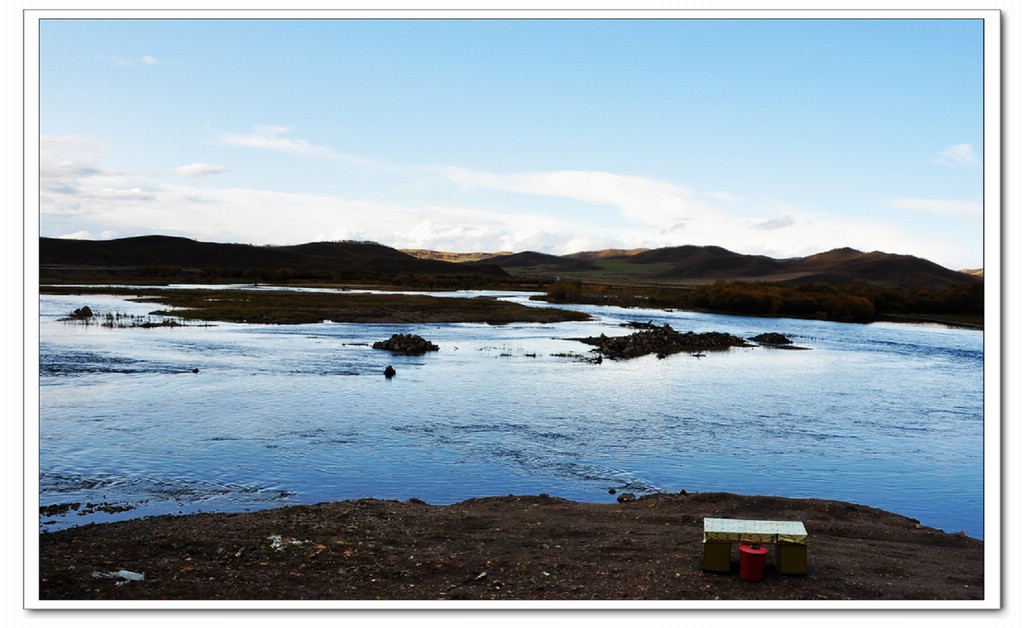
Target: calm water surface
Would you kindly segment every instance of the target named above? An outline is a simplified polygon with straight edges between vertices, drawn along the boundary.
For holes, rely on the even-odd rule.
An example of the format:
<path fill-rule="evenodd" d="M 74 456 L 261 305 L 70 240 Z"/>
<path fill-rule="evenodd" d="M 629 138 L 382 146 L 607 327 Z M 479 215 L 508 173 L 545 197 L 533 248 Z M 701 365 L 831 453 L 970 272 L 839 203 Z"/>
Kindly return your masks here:
<path fill-rule="evenodd" d="M 545 493 L 574 500 L 611 502 L 618 492 L 716 491 L 845 500 L 898 512 L 939 528 L 983 538 L 983 359 L 982 332 L 905 324 L 860 325 L 573 305 L 596 316 L 592 322 L 495 326 L 473 324 L 379 325 L 325 323 L 290 326 L 226 324 L 172 328 L 107 328 L 57 320 L 85 304 L 97 312 L 145 315 L 156 307 L 115 297 L 43 295 L 40 299 L 39 445 L 41 506 L 78 502 L 84 506 L 63 516 L 40 516 L 41 530 L 155 514 L 244 510 L 354 498 L 421 499 L 438 505 L 488 495 Z M 634 320 L 668 323 L 680 331 L 722 331 L 745 337 L 776 330 L 808 350 L 736 348 L 698 358 L 687 354 L 591 364 L 582 359 L 592 348 L 572 338 L 630 333 L 621 323 Z M 441 347 L 437 353 L 400 358 L 369 347 L 394 333 L 418 333 Z M 129 506 L 125 513 L 85 512 L 86 504 Z M 526 302 L 527 294 L 471 293 L 457 296 L 484 294 Z M 398 371 L 391 381 L 381 375 L 389 363 Z"/>

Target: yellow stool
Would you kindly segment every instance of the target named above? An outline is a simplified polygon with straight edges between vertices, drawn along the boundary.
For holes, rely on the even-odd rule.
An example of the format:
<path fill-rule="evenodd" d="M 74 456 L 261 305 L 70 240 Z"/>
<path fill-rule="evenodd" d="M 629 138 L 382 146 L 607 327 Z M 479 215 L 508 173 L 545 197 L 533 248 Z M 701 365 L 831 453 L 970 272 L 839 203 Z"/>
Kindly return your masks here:
<path fill-rule="evenodd" d="M 709 571 L 727 573 L 731 570 L 732 550 L 732 543 L 728 542 L 722 542 L 710 541 L 704 540 L 704 546 L 703 569 Z"/>
<path fill-rule="evenodd" d="M 805 544 L 798 544 L 780 543 L 776 545 L 775 558 L 776 569 L 780 574 L 791 575 L 806 575 L 807 571 L 807 549 Z"/>

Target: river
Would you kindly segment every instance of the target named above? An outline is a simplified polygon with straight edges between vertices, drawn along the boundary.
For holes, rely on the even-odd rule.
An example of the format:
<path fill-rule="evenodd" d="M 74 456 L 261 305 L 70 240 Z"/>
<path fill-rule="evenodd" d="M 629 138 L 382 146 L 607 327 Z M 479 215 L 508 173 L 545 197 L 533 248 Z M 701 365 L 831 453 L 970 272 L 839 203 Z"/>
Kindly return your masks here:
<path fill-rule="evenodd" d="M 159 514 L 248 510 L 353 498 L 418 499 L 440 505 L 480 496 L 543 493 L 579 501 L 612 502 L 623 493 L 716 491 L 843 500 L 898 512 L 934 527 L 984 538 L 984 450 L 983 335 L 980 331 L 898 323 L 853 324 L 594 306 L 565 306 L 593 314 L 591 322 L 493 326 L 477 324 L 377 325 L 326 322 L 302 325 L 217 324 L 146 328 L 62 322 L 61 318 L 85 304 L 97 313 L 145 316 L 156 307 L 113 296 L 40 296 L 38 436 L 40 506 L 79 504 L 78 509 L 40 514 L 40 530 Z M 697 357 L 690 354 L 588 362 L 591 347 L 573 338 L 631 333 L 622 324 L 631 321 L 669 324 L 678 331 L 720 331 L 747 338 L 765 332 L 783 333 L 802 349 L 734 348 Z M 419 333 L 441 349 L 418 357 L 392 356 L 369 346 L 396 333 Z M 531 304 L 526 293 L 471 292 L 451 296 L 490 296 Z M 382 373 L 390 363 L 398 373 L 389 380 Z"/>

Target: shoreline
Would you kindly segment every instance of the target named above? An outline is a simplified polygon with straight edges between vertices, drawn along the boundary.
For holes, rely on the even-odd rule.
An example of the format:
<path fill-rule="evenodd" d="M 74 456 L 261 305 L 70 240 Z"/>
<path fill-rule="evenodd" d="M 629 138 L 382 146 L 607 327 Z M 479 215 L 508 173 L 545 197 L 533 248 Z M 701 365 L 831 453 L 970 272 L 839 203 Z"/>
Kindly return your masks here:
<path fill-rule="evenodd" d="M 933 324 L 940 325 L 952 328 L 984 331 L 984 316 L 981 317 L 981 322 L 976 322 L 965 320 L 959 320 L 937 316 L 915 315 L 884 314 L 879 316 L 875 322 L 889 322 L 907 324 Z"/>
<path fill-rule="evenodd" d="M 150 600 L 162 603 L 213 600 L 419 600 L 427 604 L 448 600 L 847 600 L 983 600 L 985 596 L 984 542 L 921 525 L 917 520 L 883 510 L 841 501 L 680 491 L 632 498 L 622 494 L 616 503 L 576 502 L 546 495 L 477 498 L 437 507 L 418 500 L 361 499 L 238 513 L 170 515 L 91 525 L 40 534 L 40 600 Z M 803 521 L 808 532 L 808 572 L 800 576 L 780 575 L 769 557 L 762 582 L 740 580 L 735 550 L 729 574 L 702 570 L 702 529 L 704 517 Z M 107 579 L 94 576 L 121 570 L 145 575 L 142 581 Z"/>

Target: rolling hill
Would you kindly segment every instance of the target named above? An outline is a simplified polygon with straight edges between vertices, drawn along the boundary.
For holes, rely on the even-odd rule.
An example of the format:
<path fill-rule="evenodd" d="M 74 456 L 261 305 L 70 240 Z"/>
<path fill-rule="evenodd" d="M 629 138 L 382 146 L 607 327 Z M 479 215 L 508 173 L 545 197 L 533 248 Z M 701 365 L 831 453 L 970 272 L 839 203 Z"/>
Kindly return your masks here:
<path fill-rule="evenodd" d="M 914 256 L 840 248 L 804 257 L 781 259 L 733 252 L 721 247 L 688 245 L 650 249 L 591 251 L 560 256 L 538 252 L 461 254 L 430 251 L 405 252 L 374 242 L 318 242 L 285 246 L 271 246 L 202 242 L 186 238 L 154 235 L 101 241 L 40 238 L 39 264 L 42 276 L 67 280 L 87 274 L 169 276 L 177 274 L 180 279 L 257 277 L 267 281 L 297 278 L 338 280 L 431 277 L 461 278 L 469 282 L 506 281 L 513 278 L 550 282 L 554 276 L 594 281 L 641 284 L 699 285 L 721 280 L 791 283 L 867 284 L 913 290 L 983 283 L 983 272 L 958 272 Z"/>
<path fill-rule="evenodd" d="M 683 246 L 656 249 L 630 256 L 625 260 L 636 265 L 654 264 L 669 264 L 672 268 L 659 274 L 665 278 L 677 278 L 728 279 L 748 277 L 763 277 L 787 273 L 784 263 L 769 257 L 739 254 L 716 246 L 697 246 L 687 245 Z"/>
<path fill-rule="evenodd" d="M 541 274 L 587 271 L 599 271 L 601 267 L 584 260 L 576 259 L 566 256 L 559 256 L 532 251 L 524 252 L 494 257 L 478 262 L 471 262 L 475 264 L 485 263 L 497 265 L 507 271 L 511 269 L 529 269 L 533 272 Z"/>
<path fill-rule="evenodd" d="M 67 278 L 84 274 L 143 275 L 226 277 L 261 277 L 266 280 L 296 277 L 346 279 L 394 276 L 441 277 L 461 277 L 492 280 L 508 279 L 508 274 L 498 266 L 491 264 L 470 265 L 418 258 L 381 244 L 366 242 L 321 242 L 287 246 L 260 246 L 241 244 L 199 242 L 188 238 L 153 235 L 101 241 L 40 238 L 39 259 L 41 274 Z"/>
<path fill-rule="evenodd" d="M 858 282 L 887 287 L 908 289 L 937 288 L 982 283 L 982 272 L 969 273 L 952 270 L 918 257 L 878 252 L 863 252 L 850 248 L 840 248 L 805 257 L 777 259 L 761 255 L 740 254 L 721 247 L 687 245 L 646 250 L 577 253 L 560 257 L 532 253 L 488 259 L 515 276 L 549 276 L 553 271 L 572 278 L 596 281 L 608 279 L 639 284 L 701 285 L 718 280 L 769 282 L 849 284 Z"/>

